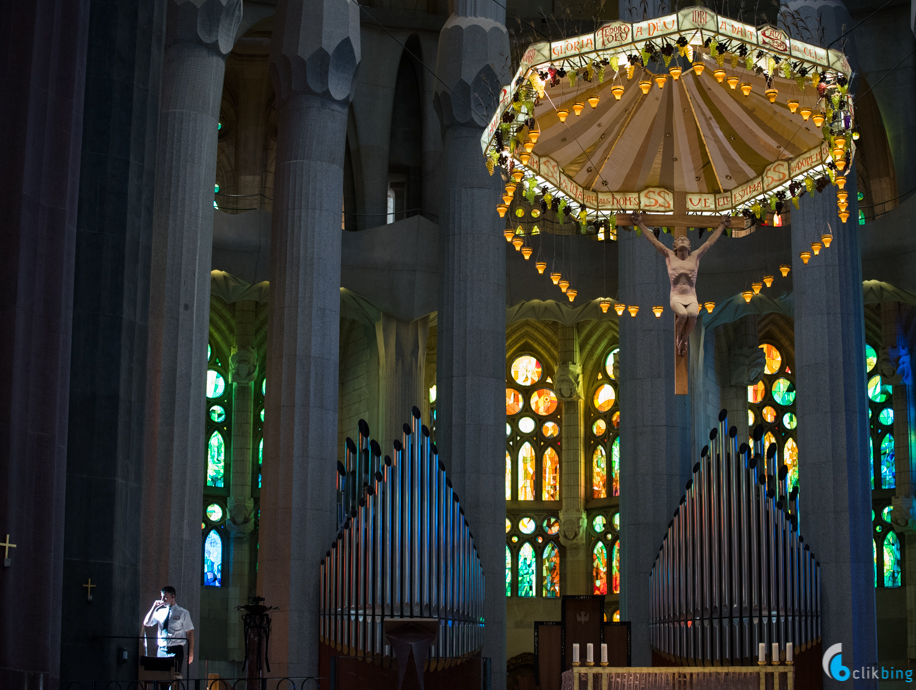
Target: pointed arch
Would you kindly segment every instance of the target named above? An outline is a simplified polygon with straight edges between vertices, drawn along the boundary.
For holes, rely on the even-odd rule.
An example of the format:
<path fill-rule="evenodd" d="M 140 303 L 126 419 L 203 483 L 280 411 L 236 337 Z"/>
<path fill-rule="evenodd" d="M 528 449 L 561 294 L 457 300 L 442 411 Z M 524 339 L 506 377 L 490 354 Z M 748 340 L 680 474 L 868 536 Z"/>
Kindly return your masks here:
<path fill-rule="evenodd" d="M 598 595 L 604 595 L 608 594 L 607 550 L 605 543 L 598 541 L 592 551 L 593 594 Z"/>
<path fill-rule="evenodd" d="M 542 596 L 546 598 L 556 598 L 560 596 L 560 555 L 559 550 L 554 543 L 548 542 L 543 551 L 542 558 Z"/>

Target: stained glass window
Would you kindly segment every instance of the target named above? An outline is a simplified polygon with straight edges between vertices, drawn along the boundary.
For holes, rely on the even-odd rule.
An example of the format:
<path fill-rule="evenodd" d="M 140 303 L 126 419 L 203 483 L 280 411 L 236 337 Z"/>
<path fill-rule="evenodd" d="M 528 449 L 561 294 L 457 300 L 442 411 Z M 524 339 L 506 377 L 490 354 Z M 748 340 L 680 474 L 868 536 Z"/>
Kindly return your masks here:
<path fill-rule="evenodd" d="M 512 553 L 508 544 L 506 547 L 506 597 L 512 596 Z"/>
<path fill-rule="evenodd" d="M 607 550 L 605 546 L 602 542 L 598 542 L 595 546 L 592 553 L 593 569 L 593 594 L 598 595 L 607 595 Z"/>
<path fill-rule="evenodd" d="M 222 555 L 222 541 L 216 529 L 212 529 L 208 534 L 205 540 L 204 547 L 204 586 L 221 587 Z"/>
<path fill-rule="evenodd" d="M 621 412 L 617 411 L 612 416 L 611 420 L 612 424 L 615 429 L 618 429 L 620 424 L 620 413 Z"/>
<path fill-rule="evenodd" d="M 881 513 L 882 519 L 889 524 L 892 524 L 892 513 L 893 507 L 889 505 L 884 508 Z M 874 517 L 874 511 L 872 511 L 873 515 Z"/>
<path fill-rule="evenodd" d="M 770 375 L 778 373 L 782 364 L 782 356 L 778 349 L 771 345 L 767 344 L 764 344 L 759 346 L 764 352 L 765 358 L 765 373 Z"/>
<path fill-rule="evenodd" d="M 612 619 L 613 622 L 620 622 L 620 611 L 618 610 L 614 612 Z"/>
<path fill-rule="evenodd" d="M 603 436 L 607 430 L 607 426 L 606 422 L 602 419 L 597 419 L 592 426 L 592 432 L 594 436 L 599 437 Z"/>
<path fill-rule="evenodd" d="M 536 523 L 533 519 L 529 517 L 525 517 L 520 520 L 519 525 L 519 529 L 522 533 L 526 534 L 531 534 L 535 531 L 536 527 Z"/>
<path fill-rule="evenodd" d="M 535 593 L 535 555 L 533 547 L 530 543 L 524 543 L 519 552 L 518 567 L 518 597 L 533 597 Z"/>
<path fill-rule="evenodd" d="M 222 520 L 223 512 L 221 508 L 218 504 L 213 503 L 206 507 L 206 512 L 207 518 L 213 522 L 218 522 Z"/>
<path fill-rule="evenodd" d="M 507 437 L 511 436 L 512 432 L 512 427 L 507 421 L 506 426 L 506 435 Z"/>
<path fill-rule="evenodd" d="M 768 451 L 770 446 L 776 443 L 775 436 L 771 432 L 767 432 L 763 438 L 764 449 L 763 456 L 765 460 L 768 456 Z M 769 462 L 767 462 L 767 473 L 772 475 L 775 471 L 774 468 L 769 466 Z M 779 465 L 778 452 L 775 458 L 777 466 Z"/>
<path fill-rule="evenodd" d="M 892 387 L 886 384 L 882 384 L 880 375 L 875 375 L 868 380 L 868 395 L 871 400 L 876 403 L 883 403 L 889 399 L 892 395 Z"/>
<path fill-rule="evenodd" d="M 794 439 L 789 437 L 786 441 L 783 451 L 783 462 L 788 466 L 788 474 L 789 490 L 795 487 L 798 481 L 798 448 Z"/>
<path fill-rule="evenodd" d="M 518 420 L 518 427 L 521 433 L 525 434 L 529 434 L 533 432 L 536 427 L 536 424 L 533 418 L 525 416 Z"/>
<path fill-rule="evenodd" d="M 866 358 L 866 373 L 871 372 L 875 366 L 877 362 L 877 355 L 875 349 L 870 345 L 866 344 L 865 348 Z"/>
<path fill-rule="evenodd" d="M 548 389 L 540 389 L 531 394 L 530 402 L 532 410 L 539 416 L 546 416 L 551 414 L 556 410 L 558 403 L 556 396 L 552 390 Z"/>
<path fill-rule="evenodd" d="M 226 413 L 224 408 L 219 405 L 215 405 L 210 407 L 209 412 L 210 419 L 218 424 L 226 420 Z"/>
<path fill-rule="evenodd" d="M 608 384 L 603 384 L 596 389 L 593 398 L 593 403 L 598 412 L 607 412 L 613 406 L 615 399 L 615 392 L 612 386 Z"/>
<path fill-rule="evenodd" d="M 885 587 L 897 587 L 901 586 L 901 552 L 899 539 L 893 530 L 889 530 L 885 537 L 883 549 L 884 560 L 883 569 Z"/>
<path fill-rule="evenodd" d="M 874 571 L 874 580 L 876 589 L 878 586 L 878 568 L 877 549 L 877 545 L 875 540 L 873 538 L 873 549 Z"/>
<path fill-rule="evenodd" d="M 776 412 L 774 408 L 770 406 L 765 406 L 761 412 L 761 415 L 766 422 L 771 423 L 775 422 L 776 418 Z"/>
<path fill-rule="evenodd" d="M 605 360 L 605 371 L 610 379 L 615 379 L 614 368 L 614 364 L 617 360 L 619 356 L 619 348 L 615 348 L 608 354 Z"/>
<path fill-rule="evenodd" d="M 888 433 L 884 437 L 881 444 L 881 468 L 882 488 L 887 489 L 895 488 L 896 484 L 895 477 L 895 464 L 894 439 L 892 435 Z"/>
<path fill-rule="evenodd" d="M 542 375 L 542 367 L 540 361 L 529 355 L 524 355 L 515 359 L 511 366 L 511 375 L 513 380 L 518 384 L 522 386 L 529 386 L 539 381 Z"/>
<path fill-rule="evenodd" d="M 795 399 L 795 388 L 792 382 L 785 378 L 779 378 L 774 383 L 772 387 L 773 398 L 779 405 L 786 406 L 792 405 Z"/>
<path fill-rule="evenodd" d="M 613 525 L 615 530 L 619 531 L 620 526 L 619 523 L 620 519 L 620 515 L 619 513 L 615 513 L 613 517 Z"/>
<path fill-rule="evenodd" d="M 506 415 L 511 416 L 517 414 L 522 409 L 523 401 L 521 394 L 517 391 L 508 387 L 506 390 Z"/>
<path fill-rule="evenodd" d="M 611 466 L 610 470 L 611 478 L 611 496 L 619 496 L 620 492 L 620 438 L 616 437 L 611 445 Z"/>
<path fill-rule="evenodd" d="M 506 533 L 510 532 L 512 528 L 512 522 L 511 520 L 507 518 L 506 521 Z"/>
<path fill-rule="evenodd" d="M 606 523 L 606 518 L 602 515 L 598 515 L 594 517 L 592 522 L 593 528 L 599 534 L 604 532 Z"/>
<path fill-rule="evenodd" d="M 225 451 L 225 444 L 222 436 L 218 431 L 214 431 L 209 438 L 208 445 L 207 486 L 219 488 L 224 487 Z"/>
<path fill-rule="evenodd" d="M 226 385 L 224 377 L 218 372 L 210 368 L 207 372 L 206 397 L 212 399 L 221 397 L 225 391 Z"/>
<path fill-rule="evenodd" d="M 607 484 L 606 452 L 602 445 L 597 445 L 593 451 L 592 468 L 593 490 L 593 498 L 606 498 Z"/>
<path fill-rule="evenodd" d="M 766 394 L 766 389 L 763 382 L 759 381 L 756 385 L 748 386 L 748 402 L 754 404 L 761 402 L 764 398 Z"/>
<path fill-rule="evenodd" d="M 748 424 L 749 428 L 753 427 L 755 423 L 755 416 L 753 410 L 748 409 Z"/>
<path fill-rule="evenodd" d="M 542 429 L 542 433 L 546 439 L 558 437 L 560 432 L 560 428 L 558 424 L 552 421 L 548 421 L 543 424 Z"/>
<path fill-rule="evenodd" d="M 506 494 L 506 500 L 512 500 L 512 461 L 510 453 L 506 450 L 506 484 L 505 488 Z"/>
<path fill-rule="evenodd" d="M 614 594 L 620 594 L 620 541 L 618 540 L 612 547 L 613 558 L 612 559 L 612 590 Z"/>
<path fill-rule="evenodd" d="M 430 404 L 436 403 L 437 397 L 437 387 L 438 386 L 434 385 L 429 388 L 429 400 Z"/>
<path fill-rule="evenodd" d="M 544 549 L 543 553 L 542 568 L 542 593 L 544 597 L 551 598 L 559 597 L 560 593 L 560 557 L 558 548 L 552 543 L 548 543 Z"/>
<path fill-rule="evenodd" d="M 518 500 L 534 500 L 535 460 L 535 452 L 533 447 L 529 442 L 525 442 L 519 451 L 518 456 L 518 474 L 519 478 L 518 495 Z"/>
<path fill-rule="evenodd" d="M 554 501 L 559 500 L 559 456 L 552 447 L 548 447 L 543 456 L 543 471 L 542 500 L 549 501 Z"/>
<path fill-rule="evenodd" d="M 262 437 L 259 442 L 258 453 L 258 488 L 261 489 L 261 477 L 263 461 L 263 453 L 264 441 Z"/>
<path fill-rule="evenodd" d="M 792 412 L 788 412 L 783 415 L 783 424 L 786 429 L 792 430 L 796 428 L 797 424 L 797 418 Z"/>
<path fill-rule="evenodd" d="M 892 408 L 886 406 L 879 414 L 879 422 L 884 425 L 888 426 L 893 424 L 894 418 L 894 413 Z"/>

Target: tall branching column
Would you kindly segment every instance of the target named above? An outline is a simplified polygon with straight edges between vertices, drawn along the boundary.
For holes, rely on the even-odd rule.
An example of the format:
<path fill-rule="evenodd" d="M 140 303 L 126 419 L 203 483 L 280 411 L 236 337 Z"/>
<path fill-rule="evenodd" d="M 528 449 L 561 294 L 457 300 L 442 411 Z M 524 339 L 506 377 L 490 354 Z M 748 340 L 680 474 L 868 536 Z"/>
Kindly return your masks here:
<path fill-rule="evenodd" d="M 348 0 L 317 0 L 307 3 L 291 0 L 278 3 L 270 57 L 270 71 L 279 105 L 278 139 L 271 249 L 268 371 L 271 379 L 266 398 L 259 592 L 280 609 L 273 616 L 271 639 L 272 672 L 278 676 L 318 676 L 319 563 L 334 534 L 335 483 L 337 447 L 341 238 L 340 222 L 347 115 L 355 71 L 360 58 L 359 7 Z"/>

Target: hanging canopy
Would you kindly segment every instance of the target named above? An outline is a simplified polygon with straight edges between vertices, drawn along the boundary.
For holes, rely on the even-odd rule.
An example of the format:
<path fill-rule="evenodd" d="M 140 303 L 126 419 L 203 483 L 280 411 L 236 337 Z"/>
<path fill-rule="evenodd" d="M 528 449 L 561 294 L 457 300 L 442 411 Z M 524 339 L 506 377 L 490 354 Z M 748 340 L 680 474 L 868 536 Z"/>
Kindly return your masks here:
<path fill-rule="evenodd" d="M 781 30 L 768 25 L 758 28 L 724 18 L 705 8 L 693 7 L 668 16 L 632 24 L 613 21 L 591 34 L 552 43 L 535 43 L 528 48 L 513 82 L 502 89 L 499 107 L 481 139 L 489 168 L 522 173 L 520 182 L 567 203 L 580 221 L 635 209 L 652 213 L 752 213 L 756 215 L 813 187 L 817 178 L 842 175 L 854 151 L 852 99 L 845 94 L 851 70 L 844 54 L 791 39 Z"/>

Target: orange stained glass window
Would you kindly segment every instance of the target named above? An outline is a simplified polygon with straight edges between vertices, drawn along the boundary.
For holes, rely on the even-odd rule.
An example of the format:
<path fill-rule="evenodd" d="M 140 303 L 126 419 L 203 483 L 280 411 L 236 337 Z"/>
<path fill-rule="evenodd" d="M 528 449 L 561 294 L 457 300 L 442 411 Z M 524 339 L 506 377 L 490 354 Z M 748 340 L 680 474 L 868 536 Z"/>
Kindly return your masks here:
<path fill-rule="evenodd" d="M 794 439 L 790 437 L 786 442 L 783 451 L 783 459 L 788 468 L 788 478 L 790 490 L 797 485 L 798 477 L 798 447 Z"/>
<path fill-rule="evenodd" d="M 593 477 L 593 498 L 605 498 L 607 495 L 607 462 L 606 453 L 602 445 L 598 445 L 594 450 L 592 463 L 593 463 L 592 473 Z"/>
<path fill-rule="evenodd" d="M 598 595 L 607 595 L 607 550 L 603 542 L 598 542 L 594 548 L 592 556 L 593 564 L 593 594 Z"/>
<path fill-rule="evenodd" d="M 615 428 L 619 428 L 620 422 L 620 412 L 618 411 L 612 415 L 612 424 Z"/>
<path fill-rule="evenodd" d="M 620 622 L 620 611 L 618 609 L 613 615 L 613 619 L 612 617 L 613 622 Z"/>
<path fill-rule="evenodd" d="M 506 415 L 511 416 L 517 414 L 522 409 L 523 401 L 521 394 L 517 391 L 508 387 L 506 390 Z"/>
<path fill-rule="evenodd" d="M 615 392 L 612 386 L 608 384 L 602 384 L 595 392 L 593 398 L 593 403 L 598 412 L 607 412 L 613 406 L 615 399 Z"/>
<path fill-rule="evenodd" d="M 620 480 L 620 438 L 617 436 L 611 446 L 611 466 L 610 471 L 612 483 L 612 496 L 619 496 L 620 492 L 619 482 Z"/>
<path fill-rule="evenodd" d="M 530 402 L 532 410 L 539 416 L 546 416 L 551 414 L 556 410 L 558 403 L 558 399 L 552 390 L 546 388 L 537 390 L 531 395 Z"/>
<path fill-rule="evenodd" d="M 542 595 L 547 598 L 554 598 L 559 597 L 560 593 L 559 579 L 560 577 L 560 558 L 559 551 L 555 544 L 549 542 L 543 551 L 542 570 Z"/>
<path fill-rule="evenodd" d="M 759 381 L 755 386 L 748 386 L 748 402 L 755 404 L 761 402 L 764 398 L 766 394 L 766 388 L 763 381 Z"/>
<path fill-rule="evenodd" d="M 534 500 L 535 463 L 536 459 L 534 447 L 526 441 L 518 452 L 518 474 L 519 478 L 518 491 L 518 500 Z"/>
<path fill-rule="evenodd" d="M 607 423 L 602 419 L 597 419 L 592 426 L 592 433 L 597 437 L 603 436 L 607 429 Z"/>
<path fill-rule="evenodd" d="M 558 436 L 560 432 L 560 428 L 558 424 L 552 421 L 548 421 L 543 424 L 542 428 L 542 432 L 545 438 L 553 438 Z"/>
<path fill-rule="evenodd" d="M 765 406 L 761 412 L 762 416 L 765 421 L 769 423 L 773 423 L 776 419 L 776 412 L 774 408 L 770 406 Z"/>
<path fill-rule="evenodd" d="M 778 349 L 771 345 L 767 344 L 764 344 L 759 346 L 764 352 L 766 362 L 765 365 L 765 373 L 769 375 L 778 373 L 782 364 L 782 356 Z"/>
<path fill-rule="evenodd" d="M 510 453 L 506 450 L 506 484 L 505 488 L 506 496 L 506 500 L 511 500 L 512 496 L 512 461 Z"/>
<path fill-rule="evenodd" d="M 620 589 L 620 540 L 614 543 L 612 550 L 613 555 L 612 560 L 612 592 L 619 595 Z"/>
<path fill-rule="evenodd" d="M 543 456 L 543 471 L 542 500 L 547 500 L 554 501 L 559 500 L 559 457 L 556 451 L 552 447 L 548 447 Z"/>
<path fill-rule="evenodd" d="M 537 359 L 529 355 L 524 355 L 515 359 L 511 365 L 510 372 L 513 379 L 516 383 L 522 386 L 529 386 L 539 381 L 542 375 L 542 365 Z"/>

